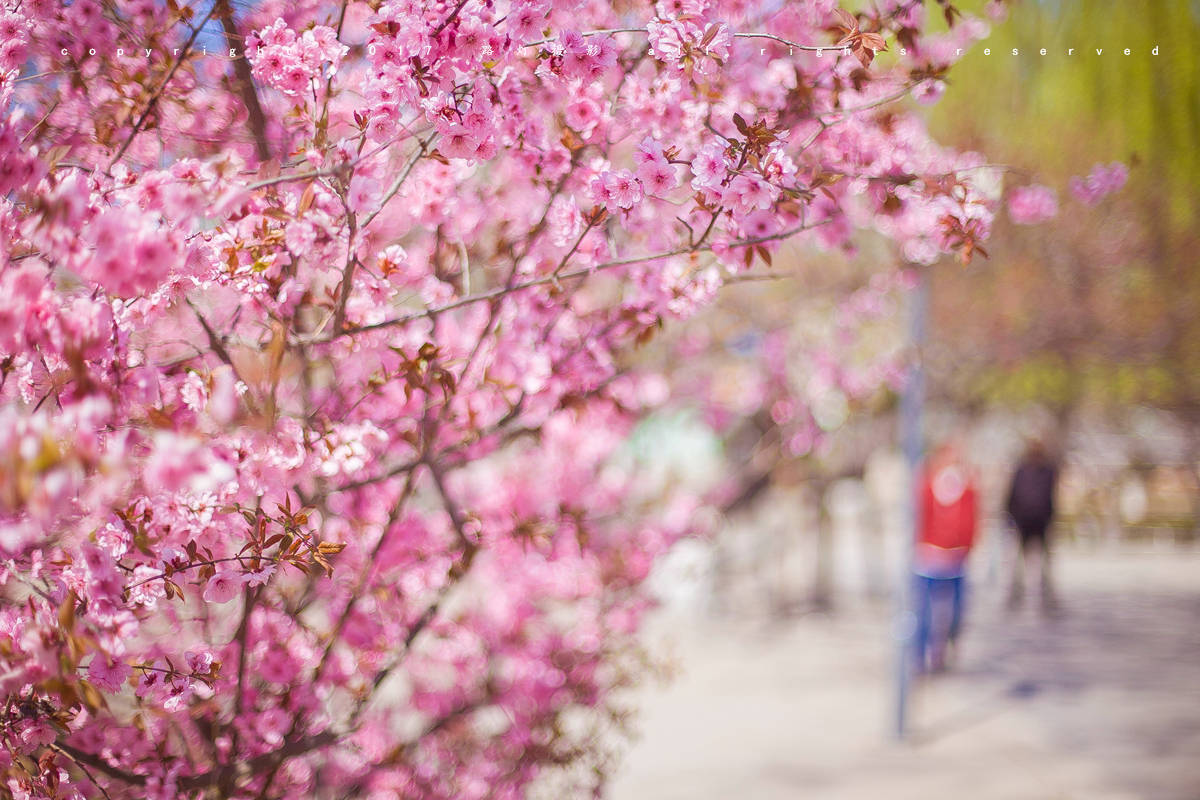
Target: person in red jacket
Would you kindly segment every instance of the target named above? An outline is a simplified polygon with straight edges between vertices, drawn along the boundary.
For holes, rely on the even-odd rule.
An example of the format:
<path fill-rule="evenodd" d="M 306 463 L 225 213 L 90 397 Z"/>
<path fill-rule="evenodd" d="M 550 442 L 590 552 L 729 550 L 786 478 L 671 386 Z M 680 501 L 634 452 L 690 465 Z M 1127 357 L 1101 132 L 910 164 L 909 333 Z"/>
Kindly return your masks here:
<path fill-rule="evenodd" d="M 917 625 L 915 651 L 918 670 L 941 670 L 945 664 L 947 645 L 953 647 L 962 627 L 964 603 L 964 579 L 967 558 L 976 538 L 978 501 L 977 480 L 955 444 L 947 443 L 938 448 L 918 477 L 917 534 L 912 565 L 916 578 L 916 605 Z M 934 629 L 934 608 L 945 595 L 950 597 L 950 622 L 944 640 Z"/>

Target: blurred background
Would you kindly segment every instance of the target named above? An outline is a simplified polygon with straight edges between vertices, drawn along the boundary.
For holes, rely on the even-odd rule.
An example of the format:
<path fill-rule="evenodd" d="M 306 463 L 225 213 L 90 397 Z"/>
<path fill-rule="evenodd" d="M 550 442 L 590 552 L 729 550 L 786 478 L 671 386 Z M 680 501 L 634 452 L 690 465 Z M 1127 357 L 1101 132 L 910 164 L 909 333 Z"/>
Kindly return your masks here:
<path fill-rule="evenodd" d="M 993 35 L 955 65 L 943 101 L 924 111 L 938 141 L 1008 167 L 1005 179 L 1057 187 L 1061 213 L 1043 226 L 1015 226 L 998 214 L 985 259 L 940 262 L 920 273 L 898 271 L 898 259 L 881 241 L 865 234 L 850 255 L 783 250 L 768 273 L 746 275 L 710 312 L 645 347 L 639 358 L 666 371 L 682 396 L 706 396 L 707 405 L 677 406 L 645 423 L 629 456 L 653 465 L 661 482 L 683 481 L 721 497 L 711 535 L 681 542 L 654 577 L 663 602 L 648 639 L 666 679 L 639 690 L 634 738 L 606 795 L 616 800 L 821 797 L 1200 798 L 1200 237 L 1195 226 L 1200 205 L 1200 3 L 1190 0 L 1119 3 L 1073 0 L 1026 0 L 990 17 Z M 903 736 L 898 729 L 898 642 L 906 628 L 901 605 L 907 580 L 909 468 L 901 445 L 918 409 L 924 447 L 956 436 L 979 473 L 983 533 L 969 560 L 966 628 L 949 671 L 908 681 Z M 1032 597 L 1016 609 L 1005 603 L 1019 561 L 1003 505 L 1012 470 L 1029 436 L 1042 438 L 1061 467 L 1049 570 L 1061 605 L 1046 615 Z M 1071 200 L 1068 180 L 1114 160 L 1129 165 L 1127 186 L 1092 206 Z M 919 352 L 924 392 L 905 401 L 905 368 Z"/>

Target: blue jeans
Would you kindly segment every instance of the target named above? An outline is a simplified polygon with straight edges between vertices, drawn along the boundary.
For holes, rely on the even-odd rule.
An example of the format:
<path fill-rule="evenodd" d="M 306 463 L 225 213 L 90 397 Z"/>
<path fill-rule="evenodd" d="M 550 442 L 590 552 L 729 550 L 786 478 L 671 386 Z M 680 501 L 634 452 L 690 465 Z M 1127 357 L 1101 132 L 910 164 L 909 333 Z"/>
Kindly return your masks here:
<path fill-rule="evenodd" d="M 917 623 L 914 645 L 914 656 L 918 671 L 924 671 L 930 667 L 937 668 L 941 666 L 946 641 L 954 641 L 958 635 L 962 625 L 964 602 L 964 580 L 963 576 L 936 578 L 917 575 L 914 594 Z M 948 595 L 951 603 L 951 616 L 945 639 L 941 635 L 941 631 L 934 631 L 934 607 Z"/>

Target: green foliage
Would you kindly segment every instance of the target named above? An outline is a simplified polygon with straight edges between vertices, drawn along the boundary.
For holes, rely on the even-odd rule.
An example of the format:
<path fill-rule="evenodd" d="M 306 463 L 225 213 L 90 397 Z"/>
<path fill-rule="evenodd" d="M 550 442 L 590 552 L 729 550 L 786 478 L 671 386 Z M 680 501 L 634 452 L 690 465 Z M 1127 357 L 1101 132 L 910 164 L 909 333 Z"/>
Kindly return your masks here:
<path fill-rule="evenodd" d="M 1095 0 L 1017 0 L 1005 22 L 994 23 L 991 37 L 972 48 L 955 68 L 945 99 L 930 111 L 931 127 L 956 147 L 976 149 L 1013 168 L 1004 182 L 1010 187 L 1034 180 L 1058 187 L 1063 210 L 1058 219 L 1035 229 L 1017 229 L 1000 221 L 989 244 L 994 257 L 985 269 L 940 271 L 935 285 L 936 337 L 952 352 L 957 374 L 943 376 L 944 390 L 963 399 L 1070 405 L 1087 399 L 1113 405 L 1141 402 L 1200 411 L 1200 330 L 1195 309 L 1200 303 L 1200 146 L 1200 4 L 1186 0 L 1148 0 L 1131 4 Z M 1132 168 L 1127 188 L 1095 208 L 1080 204 L 1065 191 L 1069 177 L 1086 174 L 1094 163 L 1124 160 Z M 967 12 L 982 13 L 983 2 L 961 4 Z"/>
<path fill-rule="evenodd" d="M 984 370 L 974 383 L 974 399 L 1010 407 L 1041 402 L 1055 408 L 1067 408 L 1087 399 L 1096 400 L 1115 406 L 1145 405 L 1155 406 L 1170 405 L 1178 390 L 1171 368 L 1163 364 L 1114 363 L 1096 360 L 1080 364 L 1051 355 L 1039 355 L 1011 368 L 992 368 Z"/>
<path fill-rule="evenodd" d="M 1105 0 L 1065 0 L 1034 2 L 1016 2 L 1006 22 L 994 24 L 991 37 L 967 53 L 956 67 L 944 102 L 933 111 L 932 124 L 952 136 L 978 140 L 980 148 L 994 146 L 1042 174 L 1056 170 L 1063 176 L 1082 173 L 1096 160 L 1131 159 L 1144 167 L 1142 179 L 1169 196 L 1173 221 L 1180 222 L 1196 210 L 1200 175 L 1200 148 L 1195 147 L 1200 124 L 1200 55 L 1195 44 L 1200 28 L 1200 10 L 1189 0 L 1145 0 L 1135 3 L 1116 3 Z"/>

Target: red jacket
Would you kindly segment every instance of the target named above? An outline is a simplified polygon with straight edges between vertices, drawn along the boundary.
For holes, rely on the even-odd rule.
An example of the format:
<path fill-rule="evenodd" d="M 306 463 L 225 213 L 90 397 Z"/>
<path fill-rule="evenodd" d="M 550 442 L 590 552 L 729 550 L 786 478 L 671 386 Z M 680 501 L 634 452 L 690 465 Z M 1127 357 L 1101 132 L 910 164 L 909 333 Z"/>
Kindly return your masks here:
<path fill-rule="evenodd" d="M 950 577 L 961 575 L 967 555 L 975 540 L 977 524 L 977 492 L 972 477 L 964 468 L 949 465 L 934 473 L 927 469 L 921 474 L 918 508 L 918 533 L 914 559 L 916 572 L 931 577 Z"/>

